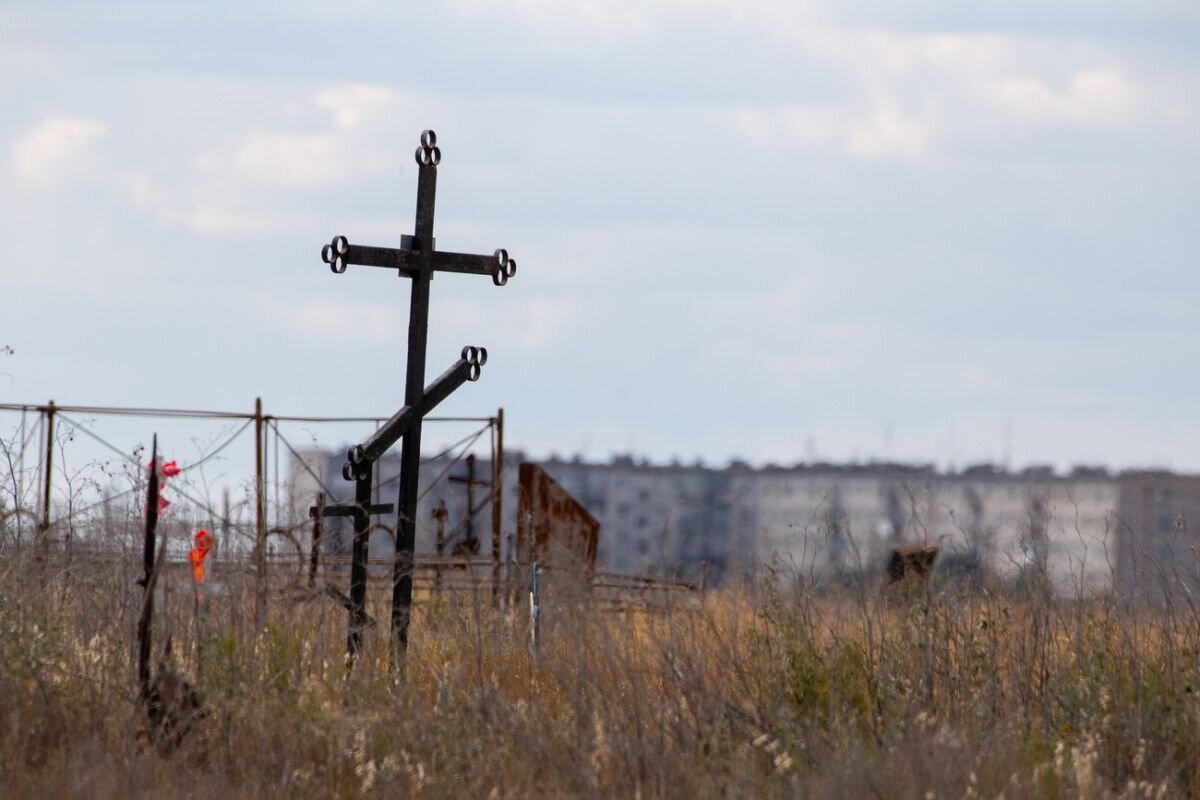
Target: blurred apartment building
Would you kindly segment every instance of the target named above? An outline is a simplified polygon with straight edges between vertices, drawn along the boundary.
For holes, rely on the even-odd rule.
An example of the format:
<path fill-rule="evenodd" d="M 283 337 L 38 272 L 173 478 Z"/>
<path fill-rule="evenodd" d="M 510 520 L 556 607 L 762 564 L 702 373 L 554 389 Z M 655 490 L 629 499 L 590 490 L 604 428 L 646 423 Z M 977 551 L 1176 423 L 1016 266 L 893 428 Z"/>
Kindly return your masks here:
<path fill-rule="evenodd" d="M 598 564 L 605 572 L 697 575 L 706 563 L 712 580 L 728 578 L 768 564 L 817 581 L 838 572 L 880 568 L 892 547 L 927 539 L 941 544 L 943 567 L 1007 578 L 1031 571 L 1046 576 L 1059 592 L 1089 594 L 1108 590 L 1160 594 L 1168 586 L 1200 587 L 1199 537 L 1193 528 L 1200 519 L 1200 476 L 1154 471 L 1111 472 L 1081 466 L 1064 475 L 1040 466 L 1012 472 L 987 464 L 944 473 L 927 466 L 884 463 L 845 465 L 822 463 L 755 468 L 737 461 L 720 469 L 699 464 L 656 465 L 622 455 L 605 462 L 553 458 L 537 462 L 602 522 Z M 424 464 L 417 529 L 417 550 L 432 553 L 436 543 L 434 509 L 444 502 L 446 551 L 457 547 L 490 554 L 491 510 L 485 507 L 489 489 L 477 485 L 473 492 L 474 518 L 466 512 L 465 463 L 442 458 Z M 340 479 L 342 454 L 306 453 L 307 469 L 292 465 L 299 498 L 316 492 L 312 470 L 347 503 L 352 495 L 351 486 Z M 502 488 L 502 542 L 506 556 L 516 524 L 518 452 L 508 451 Z M 398 458 L 381 462 L 378 501 L 396 501 Z M 349 549 L 349 525 L 333 520 L 329 547 Z M 391 537 L 383 527 L 372 539 L 372 555 L 391 553 Z M 491 479 L 491 462 L 480 458 L 473 467 L 478 479 Z"/>

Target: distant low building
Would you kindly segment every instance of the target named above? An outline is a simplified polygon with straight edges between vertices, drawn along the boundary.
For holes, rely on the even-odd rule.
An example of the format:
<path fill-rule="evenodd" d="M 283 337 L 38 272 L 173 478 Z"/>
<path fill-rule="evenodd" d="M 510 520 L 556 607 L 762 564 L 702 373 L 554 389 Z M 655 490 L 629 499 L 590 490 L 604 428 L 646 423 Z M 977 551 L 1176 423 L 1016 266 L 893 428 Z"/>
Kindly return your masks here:
<path fill-rule="evenodd" d="M 1119 536 L 1119 587 L 1125 594 L 1137 594 L 1158 601 L 1176 593 L 1194 595 L 1200 588 L 1200 476 L 1175 474 L 1163 471 L 1131 471 L 1120 474 L 1120 513 L 1117 521 Z"/>
<path fill-rule="evenodd" d="M 892 547 L 927 540 L 940 544 L 942 567 L 1011 579 L 1028 573 L 1046 578 L 1059 592 L 1089 594 L 1111 590 L 1146 593 L 1177 577 L 1176 586 L 1197 584 L 1196 538 L 1186 521 L 1200 519 L 1200 477 L 1160 472 L 1129 472 L 1113 475 L 1098 467 L 1078 468 L 1064 475 L 1042 466 L 1013 472 L 985 464 L 944 473 L 930 466 L 887 463 L 840 465 L 823 463 L 753 468 L 739 461 L 722 468 L 684 464 L 655 465 L 623 455 L 605 462 L 552 458 L 537 462 L 602 523 L 597 566 L 603 571 L 695 576 L 706 563 L 716 581 L 771 563 L 817 581 L 836 573 L 881 569 Z M 446 475 L 463 475 L 465 465 L 442 458 L 424 463 L 417 526 L 417 551 L 432 552 L 435 545 L 434 507 L 445 502 L 447 547 L 462 541 L 468 528 L 464 485 L 445 482 Z M 353 488 L 340 479 L 342 454 L 304 453 L 306 468 L 292 466 L 297 498 L 316 493 L 315 471 L 348 502 Z M 502 548 L 516 528 L 516 468 L 522 455 L 509 451 L 503 485 Z M 379 501 L 395 501 L 398 458 L 381 461 Z M 473 526 L 481 554 L 491 554 L 491 509 L 478 513 Z M 385 518 L 372 540 L 372 555 L 391 554 L 394 519 Z M 328 547 L 349 551 L 349 524 L 333 520 Z M 482 459 L 475 463 L 477 477 L 490 478 L 491 463 Z M 489 490 L 475 489 L 477 508 Z"/>

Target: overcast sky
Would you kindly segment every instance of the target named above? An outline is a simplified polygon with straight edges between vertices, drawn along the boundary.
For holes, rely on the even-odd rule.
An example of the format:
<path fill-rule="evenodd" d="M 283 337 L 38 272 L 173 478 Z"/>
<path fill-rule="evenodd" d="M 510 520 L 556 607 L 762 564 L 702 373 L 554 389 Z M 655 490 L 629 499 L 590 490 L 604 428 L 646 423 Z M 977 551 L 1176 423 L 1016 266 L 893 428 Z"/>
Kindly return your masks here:
<path fill-rule="evenodd" d="M 408 282 L 375 269 L 332 275 L 318 254 L 333 235 L 393 247 L 413 226 L 418 133 L 434 127 L 442 149 L 436 236 L 443 249 L 488 253 L 502 245 L 520 262 L 518 276 L 503 289 L 480 277 L 441 275 L 433 282 L 428 370 L 431 380 L 468 344 L 487 345 L 491 358 L 479 383 L 465 386 L 442 410 L 471 415 L 507 408 L 509 443 L 541 455 L 632 451 L 655 459 L 779 461 L 885 457 L 959 465 L 980 461 L 1200 466 L 1200 3 L 1188 2 L 770 2 L 766 0 L 460 0 L 448 3 L 298 2 L 260 11 L 243 2 L 6 3 L 0 9 L 0 340 L 0 401 L 250 409 L 256 394 L 277 414 L 390 414 L 402 402 Z"/>

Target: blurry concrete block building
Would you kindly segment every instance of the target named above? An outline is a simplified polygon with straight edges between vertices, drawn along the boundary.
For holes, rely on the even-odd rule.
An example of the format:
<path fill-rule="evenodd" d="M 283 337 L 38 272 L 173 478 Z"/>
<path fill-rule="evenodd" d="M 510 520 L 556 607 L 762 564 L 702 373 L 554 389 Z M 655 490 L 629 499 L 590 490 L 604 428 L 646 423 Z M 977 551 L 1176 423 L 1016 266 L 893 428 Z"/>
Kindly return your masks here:
<path fill-rule="evenodd" d="M 821 463 L 754 468 L 739 461 L 718 469 L 697 463 L 656 465 L 624 455 L 605 462 L 553 458 L 536 461 L 602 523 L 597 566 L 602 571 L 694 576 L 708 563 L 712 580 L 727 579 L 769 563 L 811 580 L 881 567 L 892 547 L 924 540 L 937 541 L 942 547 L 941 568 L 988 574 L 1003 579 L 1031 573 L 1042 575 L 1061 593 L 1089 594 L 1111 590 L 1162 595 L 1163 585 L 1200 587 L 1199 537 L 1187 521 L 1200 519 L 1200 477 L 1161 472 L 1110 473 L 1102 468 L 1079 467 L 1063 475 L 1043 466 L 1011 471 L 985 464 L 945 473 L 927 465 L 876 463 L 845 465 Z M 434 552 L 433 508 L 446 503 L 448 548 L 468 536 L 465 489 L 445 478 L 463 473 L 464 465 L 443 457 L 424 464 L 417 527 L 418 552 Z M 327 487 L 341 487 L 336 502 L 349 502 L 353 488 L 339 478 L 343 455 L 314 450 L 292 469 L 298 506 L 309 504 L 318 487 L 308 470 L 322 475 Z M 502 490 L 504 549 L 516 528 L 517 468 L 523 454 L 508 451 Z M 379 502 L 395 501 L 398 458 L 381 462 Z M 373 557 L 390 555 L 395 520 L 384 518 L 372 541 Z M 476 514 L 473 529 L 481 555 L 491 554 L 490 509 Z M 349 524 L 334 522 L 327 547 L 349 552 Z M 491 462 L 480 458 L 474 467 L 478 476 L 491 477 Z M 476 489 L 476 507 L 488 490 Z"/>

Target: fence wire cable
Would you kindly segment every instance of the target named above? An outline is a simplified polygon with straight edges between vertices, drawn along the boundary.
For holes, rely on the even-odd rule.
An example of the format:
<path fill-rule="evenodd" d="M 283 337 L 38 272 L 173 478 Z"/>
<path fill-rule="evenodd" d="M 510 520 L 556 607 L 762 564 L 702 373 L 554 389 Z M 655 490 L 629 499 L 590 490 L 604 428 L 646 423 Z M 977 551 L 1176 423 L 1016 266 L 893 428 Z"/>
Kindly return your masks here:
<path fill-rule="evenodd" d="M 202 465 L 213 458 L 230 445 L 252 424 L 253 420 L 251 419 L 245 422 L 223 443 L 215 449 L 204 455 L 201 459 L 182 468 L 180 472 L 187 472 Z"/>
<path fill-rule="evenodd" d="M 477 431 L 468 434 L 461 439 L 447 447 L 437 454 L 431 457 L 421 459 L 421 464 L 427 464 L 443 458 L 465 443 L 469 445 L 479 438 L 483 431 L 488 429 L 491 425 L 490 420 L 487 425 Z M 398 481 L 400 477 L 398 473 L 381 482 L 381 487 Z"/>
<path fill-rule="evenodd" d="M 311 468 L 306 461 L 292 446 L 286 437 L 279 432 L 275 418 L 270 423 L 274 429 L 279 441 L 281 441 L 289 452 L 311 477 L 315 480 L 325 493 L 330 500 L 334 499 L 334 493 L 330 487 Z"/>
<path fill-rule="evenodd" d="M 120 456 L 131 465 L 140 470 L 142 465 L 130 454 L 123 451 L 98 435 L 81 423 L 58 412 L 59 416 L 65 421 L 75 426 L 75 430 L 81 431 Z M 203 509 L 213 519 L 222 519 L 221 515 L 206 502 L 193 497 L 178 484 L 174 482 L 170 488 L 186 499 Z M 254 420 L 249 420 L 217 449 L 187 467 L 181 469 L 181 473 L 206 462 L 234 441 L 249 425 Z M 79 510 L 72 511 L 65 516 L 54 520 L 57 523 L 71 519 L 83 512 L 117 499 L 140 489 L 136 486 L 130 489 Z"/>
<path fill-rule="evenodd" d="M 71 520 L 78 516 L 94 509 L 111 503 L 136 492 L 140 491 L 142 487 L 136 485 L 130 488 L 113 495 L 105 497 L 98 501 L 78 509 L 71 510 L 66 514 L 50 521 L 51 526 Z"/>
<path fill-rule="evenodd" d="M 474 434 L 459 453 L 454 458 L 437 476 L 418 497 L 418 503 L 426 497 L 433 489 L 447 474 L 452 468 L 460 462 L 465 455 L 469 452 L 471 447 L 490 426 L 482 428 Z"/>
<path fill-rule="evenodd" d="M 252 413 L 174 409 L 87 406 L 53 405 L 56 414 L 63 412 L 116 416 L 173 417 L 207 419 L 237 419 L 254 418 Z M 49 406 L 22 404 L 0 404 L 0 410 L 30 410 L 45 412 Z"/>
<path fill-rule="evenodd" d="M 292 455 L 325 492 L 330 499 L 335 499 L 336 493 L 311 468 L 306 461 L 291 445 L 287 438 L 278 429 L 276 421 L 281 417 L 272 417 L 270 423 L 284 445 Z M 491 427 L 490 420 L 487 426 L 469 434 L 443 450 L 434 456 L 422 459 L 422 463 L 429 463 L 442 458 L 465 443 L 469 444 L 474 442 L 484 431 Z M 399 473 L 386 479 L 377 478 L 378 484 L 377 491 L 399 480 Z"/>
<path fill-rule="evenodd" d="M 141 468 L 141 464 L 131 454 L 124 451 L 102 438 L 83 424 L 60 413 L 59 416 L 65 421 L 75 426 L 75 429 L 81 431 L 123 458 L 132 465 Z M 203 455 L 200 459 L 181 468 L 180 473 L 188 472 L 202 465 L 216 456 L 235 441 L 249 426 L 253 420 L 248 420 L 227 439 L 213 450 Z"/>
<path fill-rule="evenodd" d="M 445 544 L 449 545 L 453 544 L 459 533 L 465 529 L 468 522 L 474 521 L 481 511 L 491 506 L 493 501 L 493 497 L 489 492 L 489 496 L 482 501 L 473 511 L 469 510 L 469 514 L 459 521 L 446 538 Z M 481 543 L 482 539 L 477 537 L 475 541 Z"/>
<path fill-rule="evenodd" d="M 177 409 L 129 408 L 55 405 L 54 412 L 61 420 L 100 444 L 140 471 L 142 465 L 134 456 L 108 441 L 79 421 L 63 412 L 119 416 L 148 416 L 246 420 L 224 442 L 195 462 L 180 469 L 181 473 L 190 471 L 213 459 L 234 442 L 255 421 L 253 415 L 234 412 L 206 411 Z M 442 459 L 459 448 L 463 448 L 418 497 L 419 503 L 466 454 L 483 433 L 493 428 L 493 418 L 451 417 L 441 418 L 429 417 L 425 422 L 482 421 L 486 423 L 483 427 L 453 443 L 432 457 L 420 459 L 423 464 Z M 293 417 L 274 415 L 263 415 L 270 427 L 274 428 L 278 441 L 283 441 L 289 451 L 328 494 L 333 495 L 329 487 L 314 473 L 278 429 L 277 421 L 370 421 L 380 425 L 383 418 Z M 137 484 L 128 489 L 54 519 L 51 524 L 67 521 L 96 508 L 115 501 L 140 490 L 141 486 Z M 205 501 L 190 494 L 177 482 L 170 488 L 217 520 L 223 517 Z M 45 427 L 44 406 L 0 403 L 0 410 L 21 411 L 39 411 L 39 430 Z M 398 474 L 379 482 L 379 489 L 400 480 Z M 35 426 L 31 426 L 22 450 L 35 433 Z M 490 503 L 490 498 L 472 513 L 472 518 Z M 40 470 L 41 460 L 34 468 Z"/>

